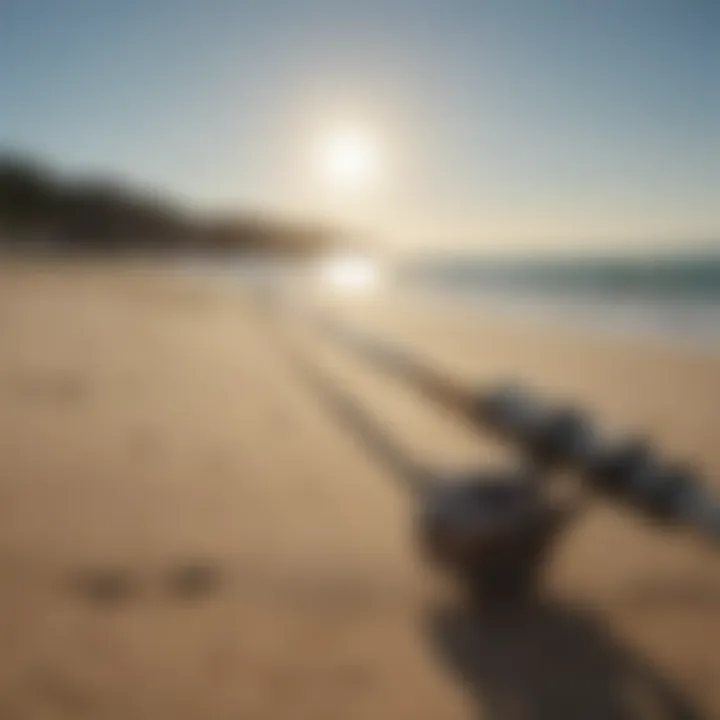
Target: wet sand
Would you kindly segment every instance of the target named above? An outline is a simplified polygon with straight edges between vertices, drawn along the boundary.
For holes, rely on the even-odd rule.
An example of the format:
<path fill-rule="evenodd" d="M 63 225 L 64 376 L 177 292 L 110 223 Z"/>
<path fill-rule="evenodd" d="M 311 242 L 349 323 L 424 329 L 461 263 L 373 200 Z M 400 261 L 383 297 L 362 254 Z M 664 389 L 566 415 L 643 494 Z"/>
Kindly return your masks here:
<path fill-rule="evenodd" d="M 572 529 L 549 570 L 547 602 L 521 613 L 473 614 L 452 598 L 439 599 L 412 543 L 411 504 L 403 489 L 328 409 L 287 357 L 277 333 L 228 282 L 178 277 L 141 267 L 14 265 L 0 270 L 0 716 L 8 718 L 616 718 L 720 716 L 720 572 L 717 557 L 691 537 L 647 526 L 627 511 L 598 503 Z M 555 397 L 579 399 L 609 425 L 651 433 L 668 454 L 695 459 L 711 477 L 720 478 L 720 360 L 708 355 L 557 330 L 525 328 L 468 315 L 416 309 L 385 298 L 356 312 L 362 322 L 406 343 L 465 381 L 517 377 Z M 502 450 L 468 432 L 394 383 L 306 336 L 301 347 L 362 399 L 403 446 L 423 461 L 449 467 L 502 456 Z"/>

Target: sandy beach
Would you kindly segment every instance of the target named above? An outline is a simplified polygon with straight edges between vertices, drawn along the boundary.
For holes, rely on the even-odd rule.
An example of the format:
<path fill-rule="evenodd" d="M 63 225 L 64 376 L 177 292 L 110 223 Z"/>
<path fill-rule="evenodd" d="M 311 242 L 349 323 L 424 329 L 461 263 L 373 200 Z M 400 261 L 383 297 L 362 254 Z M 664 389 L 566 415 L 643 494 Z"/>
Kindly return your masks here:
<path fill-rule="evenodd" d="M 663 532 L 623 509 L 597 502 L 564 539 L 549 571 L 547 602 L 516 616 L 488 617 L 474 614 L 453 598 L 440 598 L 413 545 L 411 507 L 403 489 L 328 410 L 284 353 L 274 330 L 226 279 L 192 278 L 149 267 L 6 263 L 0 270 L 0 712 L 1 718 L 246 718 L 412 718 L 720 718 L 720 567 L 716 553 L 688 534 Z M 720 359 L 710 354 L 560 330 L 535 328 L 379 299 L 351 313 L 378 332 L 406 344 L 465 381 L 518 378 L 553 397 L 580 401 L 611 427 L 649 433 L 669 456 L 692 459 L 711 479 L 720 477 Z M 450 467 L 503 456 L 502 449 L 474 435 L 409 392 L 318 340 L 303 336 L 303 347 L 367 405 L 401 444 L 424 462 Z"/>

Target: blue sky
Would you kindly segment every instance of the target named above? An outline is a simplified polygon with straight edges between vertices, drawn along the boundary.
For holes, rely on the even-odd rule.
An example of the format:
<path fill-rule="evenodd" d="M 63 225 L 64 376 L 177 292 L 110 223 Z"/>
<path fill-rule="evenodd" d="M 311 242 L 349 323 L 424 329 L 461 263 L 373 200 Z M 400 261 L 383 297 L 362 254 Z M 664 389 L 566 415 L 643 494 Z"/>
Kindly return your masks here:
<path fill-rule="evenodd" d="M 348 211 L 347 222 L 402 243 L 514 248 L 683 244 L 720 238 L 720 2 L 709 0 L 407 0 L 0 0 L 0 145 L 29 152 L 67 169 L 108 170 L 203 206 L 258 207 L 312 217 L 344 213 L 313 189 L 307 160 L 310 143 L 335 118 L 370 128 L 381 140 L 387 166 L 382 188 Z"/>

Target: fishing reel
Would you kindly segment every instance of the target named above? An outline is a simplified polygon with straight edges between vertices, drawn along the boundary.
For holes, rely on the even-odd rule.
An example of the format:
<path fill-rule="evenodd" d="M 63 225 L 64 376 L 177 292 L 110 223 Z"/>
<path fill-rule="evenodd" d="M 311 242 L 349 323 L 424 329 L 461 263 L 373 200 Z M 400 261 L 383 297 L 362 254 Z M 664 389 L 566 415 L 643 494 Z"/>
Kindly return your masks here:
<path fill-rule="evenodd" d="M 421 500 L 416 523 L 422 555 L 433 564 L 446 571 L 469 590 L 474 599 L 486 602 L 505 602 L 526 598 L 534 594 L 540 586 L 541 573 L 558 536 L 572 516 L 574 507 L 569 503 L 561 503 L 551 497 L 541 476 L 532 470 L 497 471 L 474 471 L 437 479 L 429 485 Z"/>
<path fill-rule="evenodd" d="M 648 443 L 639 440 L 609 441 L 602 436 L 583 413 L 572 408 L 548 407 L 516 389 L 502 389 L 484 396 L 478 406 L 477 418 L 500 436 L 515 442 L 529 469 L 471 472 L 435 480 L 425 494 L 418 520 L 421 547 L 427 558 L 448 570 L 470 588 L 474 596 L 482 600 L 519 599 L 535 592 L 540 584 L 540 575 L 557 539 L 577 510 L 578 502 L 559 499 L 551 493 L 557 475 L 578 476 L 586 482 L 574 485 L 581 494 L 586 488 L 616 498 L 655 522 L 687 525 L 714 539 L 720 537 L 720 512 L 691 468 L 661 460 Z"/>

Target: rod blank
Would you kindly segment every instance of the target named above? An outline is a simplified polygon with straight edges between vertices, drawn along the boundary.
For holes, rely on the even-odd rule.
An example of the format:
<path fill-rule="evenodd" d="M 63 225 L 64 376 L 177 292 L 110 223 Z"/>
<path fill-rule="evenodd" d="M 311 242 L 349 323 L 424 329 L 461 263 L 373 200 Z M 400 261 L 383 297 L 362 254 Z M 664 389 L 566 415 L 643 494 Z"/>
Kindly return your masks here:
<path fill-rule="evenodd" d="M 526 458 L 544 469 L 563 468 L 575 471 L 595 489 L 624 501 L 652 519 L 689 525 L 716 539 L 720 539 L 720 504 L 711 497 L 692 468 L 661 460 L 647 443 L 632 440 L 617 442 L 606 440 L 585 414 L 574 408 L 548 405 L 521 388 L 508 386 L 481 388 L 469 388 L 447 377 L 402 347 L 345 325 L 326 320 L 319 323 L 321 330 L 336 342 L 384 372 L 410 385 L 415 391 L 459 416 L 479 429 L 490 432 L 516 445 Z"/>

